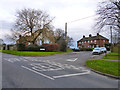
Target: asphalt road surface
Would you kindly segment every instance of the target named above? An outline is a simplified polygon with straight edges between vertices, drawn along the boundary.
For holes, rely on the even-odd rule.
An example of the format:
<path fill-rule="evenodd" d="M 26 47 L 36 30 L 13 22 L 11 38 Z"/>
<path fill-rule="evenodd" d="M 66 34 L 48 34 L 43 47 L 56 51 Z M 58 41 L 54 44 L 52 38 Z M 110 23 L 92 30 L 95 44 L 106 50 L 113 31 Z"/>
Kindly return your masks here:
<path fill-rule="evenodd" d="M 81 52 L 77 53 L 73 52 L 72 53 L 60 54 L 51 56 L 41 57 L 28 57 L 18 56 L 6 54 L 2 54 L 2 87 L 5 88 L 118 88 L 118 80 L 114 79 L 101 75 L 98 74 L 91 71 L 87 68 L 84 65 L 86 60 L 90 58 L 92 56 L 91 53 L 92 52 Z"/>

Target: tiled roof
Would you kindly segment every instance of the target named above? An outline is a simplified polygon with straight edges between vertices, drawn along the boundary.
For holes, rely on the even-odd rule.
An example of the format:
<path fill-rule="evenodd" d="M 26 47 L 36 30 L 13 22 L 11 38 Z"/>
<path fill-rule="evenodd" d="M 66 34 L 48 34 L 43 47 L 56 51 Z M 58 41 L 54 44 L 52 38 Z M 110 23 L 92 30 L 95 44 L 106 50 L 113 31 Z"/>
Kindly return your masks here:
<path fill-rule="evenodd" d="M 101 35 L 97 35 L 97 36 L 85 37 L 79 40 L 78 42 L 82 41 L 95 40 L 110 40 L 106 38 Z"/>
<path fill-rule="evenodd" d="M 41 30 L 36 30 L 33 34 L 32 36 L 28 35 L 25 36 L 21 36 L 17 41 L 21 42 L 19 43 L 32 42 L 37 35 L 43 31 Z"/>

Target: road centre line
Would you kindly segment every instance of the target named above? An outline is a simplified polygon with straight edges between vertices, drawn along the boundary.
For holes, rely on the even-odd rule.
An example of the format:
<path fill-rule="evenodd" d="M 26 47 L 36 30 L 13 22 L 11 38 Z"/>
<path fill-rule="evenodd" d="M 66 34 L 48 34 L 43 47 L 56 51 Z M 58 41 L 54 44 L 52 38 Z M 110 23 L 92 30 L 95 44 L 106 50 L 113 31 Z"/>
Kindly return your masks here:
<path fill-rule="evenodd" d="M 27 67 L 23 66 L 21 66 L 21 67 L 33 72 L 38 74 L 49 79 L 54 80 L 55 80 L 55 79 L 51 77 L 46 75 L 33 70 Z"/>
<path fill-rule="evenodd" d="M 53 78 L 60 78 L 65 77 L 76 76 L 80 75 L 89 74 L 91 72 L 88 70 L 84 70 L 88 72 L 82 73 L 70 74 L 57 76 L 53 76 Z"/>

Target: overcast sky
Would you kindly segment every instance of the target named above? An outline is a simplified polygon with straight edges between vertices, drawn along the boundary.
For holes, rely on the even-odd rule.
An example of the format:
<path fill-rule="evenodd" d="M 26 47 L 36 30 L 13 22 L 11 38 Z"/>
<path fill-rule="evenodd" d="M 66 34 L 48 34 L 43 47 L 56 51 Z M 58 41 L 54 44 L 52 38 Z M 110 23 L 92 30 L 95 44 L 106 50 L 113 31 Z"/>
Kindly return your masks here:
<path fill-rule="evenodd" d="M 4 38 L 2 37 L 5 36 L 3 35 L 11 33 L 9 31 L 12 27 L 13 22 L 14 24 L 15 19 L 16 11 L 25 8 L 30 8 L 43 10 L 47 12 L 51 16 L 55 17 L 54 21 L 53 22 L 53 26 L 54 24 L 55 28 L 60 28 L 64 30 L 65 24 L 65 22 L 68 22 L 68 35 L 74 39 L 75 43 L 74 44 L 76 48 L 76 41 L 82 38 L 83 35 L 89 36 L 89 34 L 91 34 L 96 35 L 93 29 L 93 27 L 95 23 L 95 17 L 93 17 L 86 19 L 70 23 L 72 22 L 69 21 L 72 21 L 86 17 L 93 15 L 94 15 L 97 8 L 97 5 L 99 1 L 103 1 L 101 0 L 1 0 L 0 3 L 0 38 Z"/>

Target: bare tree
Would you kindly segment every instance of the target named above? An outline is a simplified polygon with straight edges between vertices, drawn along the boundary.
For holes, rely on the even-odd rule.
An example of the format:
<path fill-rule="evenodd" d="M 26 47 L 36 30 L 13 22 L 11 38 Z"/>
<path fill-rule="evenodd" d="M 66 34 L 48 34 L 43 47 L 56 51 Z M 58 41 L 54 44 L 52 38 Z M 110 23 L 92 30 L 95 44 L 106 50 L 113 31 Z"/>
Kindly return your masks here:
<path fill-rule="evenodd" d="M 56 28 L 55 35 L 55 43 L 61 44 L 65 44 L 65 34 L 64 30 L 63 30 L 59 28 L 57 30 Z M 72 38 L 68 36 L 67 37 L 67 47 L 69 47 L 73 45 L 73 38 Z M 64 48 L 65 48 L 65 47 L 64 46 Z"/>
<path fill-rule="evenodd" d="M 41 44 L 45 43 L 45 41 L 49 42 L 50 43 L 54 43 L 55 41 L 53 28 L 49 26 L 49 29 L 43 30 L 43 31 L 39 37 L 38 37 L 37 41 L 41 41 L 43 43 Z"/>
<path fill-rule="evenodd" d="M 23 9 L 18 11 L 17 12 L 17 16 L 16 14 L 17 19 L 16 19 L 13 31 L 13 35 L 14 33 L 16 38 L 18 38 L 18 35 L 26 36 L 27 35 L 31 36 L 33 39 L 32 43 L 35 44 L 35 43 L 37 39 L 43 31 L 47 31 L 48 30 L 49 32 L 49 27 L 47 26 L 50 26 L 54 18 L 49 16 L 50 15 L 45 12 L 40 10 L 30 9 Z M 15 34 L 16 32 L 18 34 Z"/>
<path fill-rule="evenodd" d="M 111 0 L 109 0 L 99 3 L 98 7 L 98 11 L 97 9 L 96 13 L 98 16 L 97 20 L 96 25 L 98 32 L 102 31 L 103 30 L 107 30 L 105 31 L 109 30 L 108 27 L 112 26 L 113 30 L 117 32 L 119 35 L 120 33 L 120 1 L 114 0 L 115 1 Z"/>

